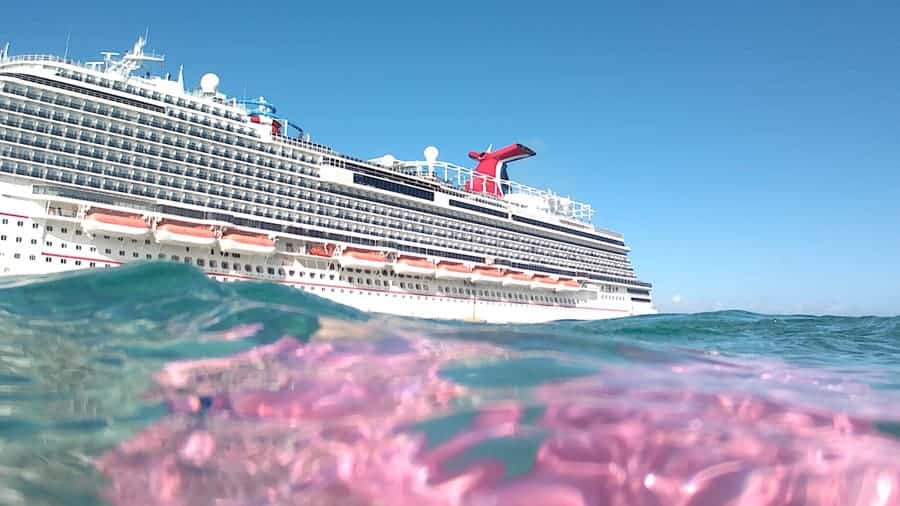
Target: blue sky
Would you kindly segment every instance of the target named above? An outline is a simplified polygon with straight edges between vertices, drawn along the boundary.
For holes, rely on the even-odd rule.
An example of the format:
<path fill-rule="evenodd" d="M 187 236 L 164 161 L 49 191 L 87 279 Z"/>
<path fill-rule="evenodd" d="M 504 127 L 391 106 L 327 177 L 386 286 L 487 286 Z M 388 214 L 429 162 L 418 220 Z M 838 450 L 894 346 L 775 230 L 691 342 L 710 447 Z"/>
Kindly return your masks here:
<path fill-rule="evenodd" d="M 400 158 L 419 159 L 426 144 L 438 145 L 442 159 L 465 164 L 467 151 L 520 141 L 534 148 L 539 156 L 510 166 L 514 180 L 570 194 L 597 207 L 596 225 L 625 233 L 639 277 L 654 283 L 658 307 L 665 312 L 736 308 L 775 313 L 900 314 L 900 39 L 900 4 L 831 2 L 595 2 L 330 2 L 203 3 L 187 2 L 48 2 L 8 2 L 0 19 L 0 41 L 10 40 L 13 53 L 63 52 L 70 32 L 69 56 L 94 60 L 101 50 L 125 50 L 149 27 L 150 47 L 166 54 L 168 72 L 184 64 L 187 83 L 195 86 L 202 74 L 213 70 L 222 77 L 221 89 L 231 95 L 265 96 L 320 141 L 362 158 L 391 153 Z"/>

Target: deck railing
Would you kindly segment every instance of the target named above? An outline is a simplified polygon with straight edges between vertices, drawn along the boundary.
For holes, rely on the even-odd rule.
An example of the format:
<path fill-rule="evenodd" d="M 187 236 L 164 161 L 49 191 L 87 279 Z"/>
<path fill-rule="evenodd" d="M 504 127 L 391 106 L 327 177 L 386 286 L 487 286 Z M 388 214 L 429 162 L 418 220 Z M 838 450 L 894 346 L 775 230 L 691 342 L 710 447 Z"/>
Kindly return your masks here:
<path fill-rule="evenodd" d="M 499 203 L 503 202 L 515 207 L 525 207 L 559 217 L 573 220 L 589 226 L 594 214 L 592 206 L 545 190 L 541 190 L 510 180 L 504 180 L 475 172 L 471 169 L 447 162 L 411 161 L 413 162 L 397 162 L 391 169 L 398 172 L 449 186 L 455 189 L 469 191 L 473 188 L 496 188 L 496 195 L 489 192 L 478 192 L 483 195 L 496 197 Z"/>

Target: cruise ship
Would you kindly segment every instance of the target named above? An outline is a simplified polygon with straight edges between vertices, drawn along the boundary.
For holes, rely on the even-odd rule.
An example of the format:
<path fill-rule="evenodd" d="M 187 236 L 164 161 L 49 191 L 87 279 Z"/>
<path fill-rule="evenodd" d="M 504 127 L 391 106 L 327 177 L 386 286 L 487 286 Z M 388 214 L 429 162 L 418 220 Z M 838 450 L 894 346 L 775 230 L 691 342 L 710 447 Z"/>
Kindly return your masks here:
<path fill-rule="evenodd" d="M 637 279 L 623 235 L 593 226 L 593 207 L 560 195 L 521 184 L 509 178 L 509 164 L 536 154 L 521 143 L 470 154 L 472 169 L 440 160 L 437 147 L 425 147 L 422 161 L 403 161 L 388 155 L 366 160 L 342 154 L 316 141 L 263 98 L 239 99 L 223 94 L 216 74 L 204 74 L 195 90 L 185 86 L 182 68 L 175 75 L 147 72 L 148 67 L 162 67 L 163 57 L 146 51 L 144 37 L 125 53 L 105 52 L 95 61 L 82 63 L 55 56 L 35 55 L 10 56 L 8 43 L 0 52 L 0 275 L 9 276 L 116 267 L 130 262 L 162 261 L 189 264 L 222 282 L 259 280 L 280 283 L 365 311 L 423 318 L 509 323 L 602 319 L 655 313 L 649 283 Z"/>

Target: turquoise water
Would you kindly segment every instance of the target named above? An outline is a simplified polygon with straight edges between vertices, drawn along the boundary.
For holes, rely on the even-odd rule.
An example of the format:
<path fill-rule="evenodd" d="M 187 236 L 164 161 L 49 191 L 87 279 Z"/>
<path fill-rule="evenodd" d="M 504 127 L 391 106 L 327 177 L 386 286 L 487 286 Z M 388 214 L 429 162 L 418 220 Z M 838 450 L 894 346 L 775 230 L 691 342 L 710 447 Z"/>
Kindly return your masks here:
<path fill-rule="evenodd" d="M 216 283 L 188 266 L 157 263 L 47 277 L 5 279 L 0 293 L 0 504 L 169 504 L 897 504 L 900 475 L 900 318 L 772 316 L 733 311 L 692 315 L 663 315 L 616 320 L 512 326 L 416 321 L 365 314 L 286 287 L 264 283 Z"/>

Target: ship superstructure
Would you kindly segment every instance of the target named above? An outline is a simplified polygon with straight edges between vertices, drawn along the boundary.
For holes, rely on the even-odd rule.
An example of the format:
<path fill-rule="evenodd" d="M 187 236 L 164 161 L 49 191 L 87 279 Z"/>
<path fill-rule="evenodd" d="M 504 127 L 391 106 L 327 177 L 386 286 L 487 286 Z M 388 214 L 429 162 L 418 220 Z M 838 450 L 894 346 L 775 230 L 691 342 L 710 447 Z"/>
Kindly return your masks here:
<path fill-rule="evenodd" d="M 654 313 L 649 283 L 638 280 L 628 258 L 629 250 L 620 234 L 592 226 L 593 207 L 553 193 L 525 186 L 508 178 L 508 164 L 536 153 L 520 144 L 468 154 L 477 164 L 475 170 L 439 160 L 437 148 L 426 147 L 423 161 L 401 161 L 387 155 L 369 160 L 355 159 L 316 142 L 263 98 L 241 101 L 219 92 L 219 77 L 206 73 L 197 91 L 186 90 L 181 69 L 176 75 L 155 76 L 143 70 L 145 62 L 163 62 L 162 56 L 146 54 L 142 37 L 126 54 L 106 53 L 101 61 L 80 63 L 52 56 L 8 56 L 8 46 L 0 54 L 0 274 L 9 275 L 111 267 L 134 261 L 168 261 L 192 264 L 219 281 L 262 280 L 284 283 L 363 310 L 429 318 L 467 319 L 494 322 L 538 322 L 565 319 L 594 319 Z"/>

